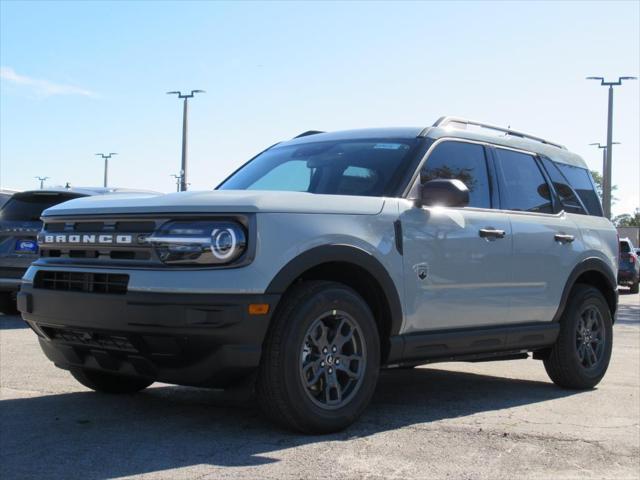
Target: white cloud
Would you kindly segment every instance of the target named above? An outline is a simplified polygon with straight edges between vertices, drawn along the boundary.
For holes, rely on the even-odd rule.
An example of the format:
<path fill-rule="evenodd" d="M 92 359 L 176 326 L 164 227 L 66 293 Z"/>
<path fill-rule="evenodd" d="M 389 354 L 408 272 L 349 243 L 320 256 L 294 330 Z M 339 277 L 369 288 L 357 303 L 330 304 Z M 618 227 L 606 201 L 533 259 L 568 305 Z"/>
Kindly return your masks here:
<path fill-rule="evenodd" d="M 59 84 L 45 80 L 32 78 L 19 74 L 9 67 L 0 67 L 0 78 L 7 81 L 21 86 L 30 87 L 37 93 L 44 96 L 61 95 L 77 95 L 91 97 L 95 96 L 94 92 L 73 85 Z"/>

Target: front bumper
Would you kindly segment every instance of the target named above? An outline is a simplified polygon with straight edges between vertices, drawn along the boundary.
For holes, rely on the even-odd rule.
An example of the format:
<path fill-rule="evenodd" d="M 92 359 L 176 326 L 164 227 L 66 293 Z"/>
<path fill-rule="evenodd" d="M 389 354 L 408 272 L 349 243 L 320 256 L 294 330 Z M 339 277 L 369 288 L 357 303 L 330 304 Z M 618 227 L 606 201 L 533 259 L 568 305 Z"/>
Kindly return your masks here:
<path fill-rule="evenodd" d="M 61 368 L 67 369 L 79 367 L 126 375 L 136 375 L 163 382 L 183 385 L 221 387 L 228 385 L 252 373 L 259 365 L 262 345 L 272 313 L 279 299 L 278 295 L 218 295 L 129 292 L 121 295 L 111 294 L 45 290 L 24 284 L 18 295 L 18 307 L 25 320 L 38 335 L 41 347 L 48 358 Z M 265 315 L 249 315 L 248 306 L 252 303 L 267 303 L 271 306 Z"/>

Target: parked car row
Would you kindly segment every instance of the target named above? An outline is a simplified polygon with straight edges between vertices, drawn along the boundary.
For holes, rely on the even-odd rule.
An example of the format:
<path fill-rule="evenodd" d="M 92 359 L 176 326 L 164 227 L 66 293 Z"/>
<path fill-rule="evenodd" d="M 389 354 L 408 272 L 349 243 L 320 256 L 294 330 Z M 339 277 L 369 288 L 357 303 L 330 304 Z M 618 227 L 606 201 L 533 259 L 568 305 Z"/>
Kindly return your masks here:
<path fill-rule="evenodd" d="M 38 257 L 39 249 L 37 241 L 37 236 L 42 227 L 41 215 L 44 210 L 55 205 L 77 198 L 98 195 L 125 193 L 149 193 L 141 190 L 97 187 L 98 188 L 57 188 L 36 190 L 20 192 L 0 191 L 0 312 L 11 313 L 16 312 L 16 294 L 20 287 L 21 279 L 30 264 Z"/>

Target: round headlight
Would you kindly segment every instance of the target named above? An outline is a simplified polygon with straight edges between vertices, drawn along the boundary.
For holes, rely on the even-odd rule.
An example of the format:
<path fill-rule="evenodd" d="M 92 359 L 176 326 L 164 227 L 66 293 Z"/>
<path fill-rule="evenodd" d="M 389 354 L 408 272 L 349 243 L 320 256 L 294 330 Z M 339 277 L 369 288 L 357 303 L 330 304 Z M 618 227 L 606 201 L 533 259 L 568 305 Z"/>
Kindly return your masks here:
<path fill-rule="evenodd" d="M 226 260 L 235 253 L 237 245 L 237 238 L 235 232 L 232 228 L 226 228 L 222 229 L 214 229 L 211 234 L 211 251 L 215 257 L 221 260 Z"/>
<path fill-rule="evenodd" d="M 244 227 L 239 222 L 220 220 L 196 220 L 192 221 L 172 221 L 165 224 L 150 236 L 146 238 L 147 242 L 152 244 L 160 260 L 167 264 L 194 265 L 218 265 L 229 264 L 240 258 L 247 248 L 247 240 Z"/>

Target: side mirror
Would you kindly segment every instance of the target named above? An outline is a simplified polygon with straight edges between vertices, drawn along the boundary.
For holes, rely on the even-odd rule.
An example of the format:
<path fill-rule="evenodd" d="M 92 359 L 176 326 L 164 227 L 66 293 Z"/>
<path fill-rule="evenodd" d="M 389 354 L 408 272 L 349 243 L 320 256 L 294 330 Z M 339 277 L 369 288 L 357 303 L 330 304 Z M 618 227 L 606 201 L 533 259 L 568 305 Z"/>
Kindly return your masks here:
<path fill-rule="evenodd" d="M 437 179 L 426 182 L 420 186 L 420 197 L 418 200 L 420 206 L 434 206 L 463 207 L 469 205 L 469 191 L 466 185 L 461 181 L 457 179 Z"/>

